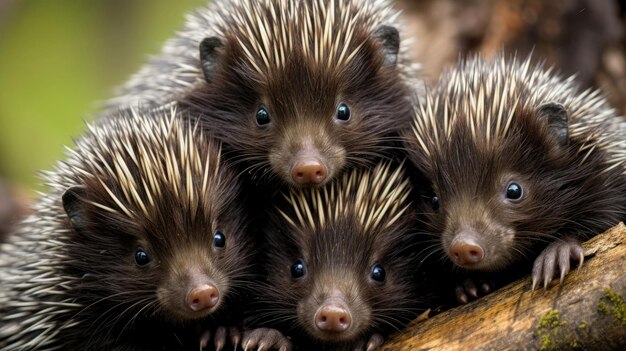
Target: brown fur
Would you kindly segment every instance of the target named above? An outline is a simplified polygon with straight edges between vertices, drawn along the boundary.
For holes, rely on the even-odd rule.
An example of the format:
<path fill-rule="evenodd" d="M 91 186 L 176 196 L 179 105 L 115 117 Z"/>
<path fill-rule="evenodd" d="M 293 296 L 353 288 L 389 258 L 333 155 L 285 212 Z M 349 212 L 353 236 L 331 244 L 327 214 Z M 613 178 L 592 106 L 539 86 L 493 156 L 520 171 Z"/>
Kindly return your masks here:
<path fill-rule="evenodd" d="M 485 251 L 485 258 L 475 269 L 483 271 L 503 270 L 515 263 L 530 263 L 547 243 L 557 241 L 567 236 L 583 240 L 603 231 L 626 218 L 626 185 L 623 166 L 611 159 L 609 150 L 603 148 L 612 138 L 621 139 L 618 124 L 611 126 L 617 119 L 595 94 L 576 92 L 569 81 L 543 74 L 538 66 L 533 77 L 527 76 L 527 83 L 518 79 L 522 70 L 516 61 L 506 62 L 504 58 L 496 58 L 495 63 L 475 59 L 446 74 L 430 94 L 429 101 L 437 101 L 437 115 L 431 116 L 418 111 L 417 118 L 434 120 L 437 129 L 427 129 L 420 135 L 429 135 L 426 146 L 420 145 L 413 133 L 406 133 L 406 147 L 412 161 L 432 182 L 433 191 L 440 199 L 439 210 L 427 209 L 429 230 L 434 243 L 441 243 L 437 251 L 443 256 L 448 252 L 452 238 L 463 228 L 471 228 L 479 233 L 481 245 Z M 567 145 L 560 145 L 550 132 L 546 121 L 540 117 L 537 109 L 539 104 L 553 101 L 563 104 L 569 115 L 570 125 Z M 461 84 L 460 76 L 474 72 L 473 82 L 486 82 L 498 73 L 513 86 L 512 91 L 500 92 L 503 84 L 482 85 L 484 99 L 474 106 L 484 106 L 484 121 L 464 114 L 465 108 L 479 100 L 478 90 Z M 504 99 L 505 94 L 509 105 L 503 113 L 513 112 L 507 133 L 495 133 L 496 113 L 490 112 L 489 107 Z M 506 187 L 512 180 L 522 186 L 524 194 L 520 203 L 514 203 L 505 198 Z M 542 82 L 545 88 L 561 96 L 551 96 L 542 101 L 534 95 L 543 90 Z M 446 119 L 445 104 L 450 114 L 450 135 L 441 127 Z M 582 110 L 581 105 L 594 106 L 595 110 Z M 473 132 L 469 121 L 479 121 Z M 514 98 L 518 106 L 513 110 Z"/>
<path fill-rule="evenodd" d="M 398 67 L 384 64 L 385 57 L 381 43 L 363 26 L 357 25 L 352 38 L 346 43 L 337 43 L 349 53 L 355 51 L 354 57 L 341 64 L 333 64 L 333 56 L 317 59 L 302 48 L 313 44 L 300 42 L 299 36 L 303 29 L 293 23 L 287 26 L 296 47 L 286 52 L 285 64 L 281 67 L 263 67 L 262 57 L 255 56 L 251 62 L 239 40 L 249 40 L 244 29 L 235 29 L 226 37 L 218 58 L 211 82 L 193 92 L 182 104 L 201 114 L 204 126 L 216 135 L 230 151 L 228 155 L 262 181 L 278 180 L 295 186 L 291 176 L 291 170 L 301 151 L 311 149 L 318 153 L 322 162 L 328 167 L 329 181 L 348 167 L 366 164 L 378 158 L 388 156 L 398 131 L 410 120 L 410 101 Z M 272 124 L 261 128 L 255 123 L 255 113 L 262 105 L 270 112 Z M 349 106 L 352 116 L 349 122 L 339 122 L 334 119 L 338 105 L 343 102 Z M 334 23 L 333 33 L 344 30 L 338 23 Z M 261 71 L 253 65 L 262 65 Z"/>
<path fill-rule="evenodd" d="M 394 213 L 384 216 L 382 224 L 366 231 L 354 208 L 359 205 L 350 202 L 345 205 L 348 210 L 336 218 L 326 215 L 324 226 L 317 222 L 315 230 L 310 226 L 301 224 L 294 227 L 281 215 L 275 213 L 267 232 L 267 253 L 265 267 L 268 275 L 267 284 L 258 289 L 262 294 L 262 305 L 251 319 L 255 323 L 274 325 L 287 331 L 305 350 L 307 345 L 314 345 L 313 349 L 353 349 L 359 341 L 366 341 L 374 332 L 386 335 L 403 327 L 418 314 L 426 299 L 422 287 L 416 282 L 416 256 L 415 215 L 412 211 L 403 212 L 396 222 L 387 226 Z M 348 304 L 352 315 L 352 327 L 342 335 L 334 335 L 317 330 L 314 323 L 314 314 L 324 299 L 335 292 L 340 293 Z M 386 270 L 386 279 L 383 284 L 370 279 L 371 268 L 378 263 Z M 291 266 L 299 259 L 305 263 L 306 273 L 302 278 L 292 279 Z M 297 223 L 294 208 L 283 202 L 278 208 L 289 218 Z M 336 181 L 342 184 L 335 188 L 337 199 L 349 191 L 343 178 Z M 323 202 L 319 208 L 324 210 L 329 207 L 333 211 L 339 206 L 337 202 L 329 203 Z M 398 183 L 382 178 L 381 184 L 396 187 Z M 394 201 L 400 209 L 408 204 L 408 199 Z M 312 207 L 314 195 L 307 193 L 308 202 Z M 356 199 L 356 194 L 348 193 L 347 199 Z M 331 191 L 331 183 L 321 192 Z M 317 217 L 320 210 L 313 210 L 312 216 Z M 375 201 L 369 193 L 366 198 Z"/>
<path fill-rule="evenodd" d="M 5 273 L 0 299 L 7 297 L 9 302 L 1 307 L 0 319 L 20 312 L 20 302 L 27 301 L 28 313 L 8 336 L 0 329 L 0 346 L 17 349 L 22 342 L 31 342 L 39 348 L 58 347 L 63 349 L 120 350 L 197 347 L 199 338 L 194 325 L 208 327 L 224 322 L 225 312 L 234 313 L 232 302 L 243 292 L 252 275 L 251 253 L 239 184 L 235 173 L 220 161 L 220 146 L 173 112 L 171 117 L 162 112 L 123 113 L 99 122 L 82 138 L 68 160 L 60 164 L 56 172 L 47 176 L 54 190 L 40 203 L 38 211 L 30 222 L 23 223 L 11 243 L 15 248 L 0 255 L 0 262 Z M 186 293 L 198 281 L 215 284 L 220 294 L 219 304 L 209 310 L 194 312 L 185 305 Z M 54 277 L 63 277 L 63 281 L 49 288 L 35 276 L 46 273 Z M 139 247 L 151 256 L 151 261 L 143 266 L 135 263 L 135 254 Z M 218 229 L 225 235 L 226 243 L 222 249 L 213 245 L 213 233 Z M 1 321 L 7 326 L 17 320 Z M 46 247 L 41 253 L 38 245 Z"/>

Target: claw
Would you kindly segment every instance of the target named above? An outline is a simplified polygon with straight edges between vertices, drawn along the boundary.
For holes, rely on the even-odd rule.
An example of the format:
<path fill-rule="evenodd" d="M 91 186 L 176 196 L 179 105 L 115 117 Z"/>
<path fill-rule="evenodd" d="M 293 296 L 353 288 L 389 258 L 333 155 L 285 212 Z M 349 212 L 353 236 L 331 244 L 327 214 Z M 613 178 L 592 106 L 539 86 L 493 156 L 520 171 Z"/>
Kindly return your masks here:
<path fill-rule="evenodd" d="M 257 345 L 256 340 L 251 339 L 247 339 L 249 340 L 243 342 L 245 343 L 244 350 L 247 351 L 252 350 L 257 347 Z"/>
<path fill-rule="evenodd" d="M 576 257 L 576 259 L 579 263 L 578 262 L 577 272 L 579 271 L 582 266 L 584 262 L 584 249 L 580 246 L 572 246 L 571 249 L 572 251 L 570 252 L 572 256 L 572 257 Z"/>
<path fill-rule="evenodd" d="M 538 284 L 541 276 L 541 273 L 543 261 L 543 251 L 535 260 L 533 266 L 531 275 L 532 277 L 532 284 L 531 291 L 534 291 Z"/>
<path fill-rule="evenodd" d="M 569 246 L 560 246 L 558 250 L 558 263 L 560 270 L 560 284 L 562 284 L 565 276 L 570 270 L 570 250 Z"/>
<path fill-rule="evenodd" d="M 231 342 L 233 346 L 233 350 L 237 350 L 241 341 L 241 335 L 239 329 L 235 327 L 231 327 L 230 329 L 229 327 L 229 331 Z"/>
<path fill-rule="evenodd" d="M 281 341 L 281 345 L 279 351 L 291 351 L 291 342 L 286 338 L 285 338 Z"/>
<path fill-rule="evenodd" d="M 463 286 L 466 292 L 472 297 L 476 299 L 477 297 L 478 299 L 478 291 L 473 280 L 471 279 L 465 279 L 463 283 Z"/>
<path fill-rule="evenodd" d="M 584 251 L 578 242 L 572 239 L 566 239 L 555 242 L 549 245 L 543 251 L 536 259 L 533 265 L 532 274 L 532 290 L 534 290 L 543 279 L 543 285 L 545 289 L 555 277 L 556 270 L 559 269 L 559 282 L 563 283 L 565 277 L 571 269 L 571 265 L 570 260 L 575 260 L 579 261 L 578 270 L 584 261 Z"/>
<path fill-rule="evenodd" d="M 226 343 L 227 332 L 225 327 L 218 327 L 216 331 L 215 330 L 214 341 L 215 350 L 217 351 L 221 351 L 224 347 Z"/>
<path fill-rule="evenodd" d="M 206 348 L 209 342 L 211 336 L 211 332 L 208 330 L 203 333 L 202 334 L 200 338 L 200 351 L 201 351 Z"/>
<path fill-rule="evenodd" d="M 494 284 L 490 282 L 481 282 L 480 286 L 484 294 L 487 294 L 491 292 L 493 287 L 496 284 Z"/>
<path fill-rule="evenodd" d="M 378 349 L 384 342 L 384 338 L 379 334 L 375 334 L 370 337 L 370 338 L 367 344 L 367 348 L 365 349 L 368 351 L 372 351 Z"/>
<path fill-rule="evenodd" d="M 465 293 L 465 289 L 461 286 L 460 285 L 455 288 L 455 294 L 458 302 L 462 304 L 466 304 L 469 302 L 469 298 L 468 297 Z"/>
<path fill-rule="evenodd" d="M 548 285 L 554 277 L 556 258 L 557 254 L 557 250 L 554 246 L 550 246 L 546 249 L 547 253 L 543 256 L 543 281 L 544 289 L 546 289 Z"/>
<path fill-rule="evenodd" d="M 244 332 L 242 338 L 242 344 L 245 351 L 251 350 L 262 351 L 267 351 L 271 349 L 278 349 L 282 351 L 291 351 L 291 342 L 281 333 L 275 329 L 265 328 L 258 328 Z"/>
<path fill-rule="evenodd" d="M 474 300 L 478 298 L 483 295 L 490 293 L 496 285 L 491 281 L 486 281 L 482 279 L 478 279 L 466 278 L 461 283 L 456 285 L 455 290 L 455 294 L 457 301 L 461 304 L 467 304 L 470 300 Z"/>

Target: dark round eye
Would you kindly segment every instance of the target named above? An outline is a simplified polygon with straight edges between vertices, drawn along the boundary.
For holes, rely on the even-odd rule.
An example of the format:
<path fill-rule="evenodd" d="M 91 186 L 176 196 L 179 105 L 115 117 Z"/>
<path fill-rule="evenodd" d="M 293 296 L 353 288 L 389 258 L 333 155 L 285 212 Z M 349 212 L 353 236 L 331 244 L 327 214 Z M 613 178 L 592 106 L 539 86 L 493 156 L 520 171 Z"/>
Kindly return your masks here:
<path fill-rule="evenodd" d="M 523 192 L 522 188 L 519 184 L 512 182 L 507 187 L 506 191 L 506 195 L 507 199 L 515 200 L 519 200 L 522 196 Z"/>
<path fill-rule="evenodd" d="M 291 274 L 294 279 L 300 278 L 305 275 L 305 267 L 304 263 L 300 260 L 298 260 L 292 265 L 291 270 Z"/>
<path fill-rule="evenodd" d="M 349 121 L 351 116 L 351 113 L 349 107 L 344 103 L 342 103 L 338 106 L 336 114 L 336 119 L 340 121 Z"/>
<path fill-rule="evenodd" d="M 225 246 L 225 238 L 224 234 L 221 231 L 217 230 L 219 231 L 215 231 L 214 236 L 213 244 L 215 247 L 222 248 Z"/>
<path fill-rule="evenodd" d="M 151 259 L 149 255 L 144 249 L 140 248 L 135 252 L 135 259 L 137 264 L 141 266 L 143 266 L 147 264 L 151 261 Z"/>
<path fill-rule="evenodd" d="M 266 108 L 262 107 L 257 110 L 256 115 L 256 122 L 258 126 L 265 126 L 269 124 L 271 122 L 270 115 Z"/>
<path fill-rule="evenodd" d="M 433 210 L 437 211 L 439 209 L 440 205 L 440 201 L 438 197 L 439 196 L 434 195 L 431 199 L 431 205 L 433 209 Z"/>
<path fill-rule="evenodd" d="M 384 282 L 384 281 L 386 277 L 386 273 L 383 267 L 379 264 L 375 264 L 372 268 L 370 276 L 374 281 L 380 282 Z"/>

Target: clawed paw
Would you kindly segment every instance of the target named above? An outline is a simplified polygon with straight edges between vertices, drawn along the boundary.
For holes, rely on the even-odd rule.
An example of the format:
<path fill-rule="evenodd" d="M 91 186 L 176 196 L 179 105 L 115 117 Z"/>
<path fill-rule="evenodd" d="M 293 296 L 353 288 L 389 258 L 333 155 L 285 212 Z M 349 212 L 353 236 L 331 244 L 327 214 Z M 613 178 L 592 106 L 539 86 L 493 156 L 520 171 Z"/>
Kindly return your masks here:
<path fill-rule="evenodd" d="M 562 283 L 566 274 L 570 271 L 570 260 L 578 261 L 578 268 L 581 267 L 584 261 L 584 250 L 578 241 L 571 239 L 566 239 L 552 243 L 542 251 L 535 261 L 532 271 L 532 290 L 534 290 L 543 279 L 543 287 L 547 288 L 548 285 L 555 277 L 557 270 L 560 274 L 560 283 Z"/>
<path fill-rule="evenodd" d="M 474 300 L 481 296 L 485 295 L 493 291 L 495 287 L 495 283 L 491 281 L 488 281 L 480 279 L 476 280 L 469 278 L 464 280 L 456 286 L 455 291 L 455 295 L 458 302 L 462 304 L 466 304 L 470 301 Z"/>
<path fill-rule="evenodd" d="M 242 345 L 244 351 L 265 351 L 269 350 L 290 351 L 292 347 L 291 343 L 287 337 L 277 330 L 269 328 L 258 328 L 243 332 Z"/>
<path fill-rule="evenodd" d="M 225 347 L 229 338 L 234 350 L 236 350 L 241 341 L 241 335 L 238 328 L 234 327 L 217 327 L 214 331 L 208 330 L 203 333 L 200 338 L 200 351 L 204 350 L 209 344 L 211 340 L 211 336 L 213 336 L 213 339 L 215 351 L 221 351 Z"/>
<path fill-rule="evenodd" d="M 372 351 L 377 349 L 384 343 L 384 339 L 382 335 L 378 334 L 374 334 L 369 337 L 369 339 L 362 340 L 357 343 L 354 349 L 354 351 Z"/>

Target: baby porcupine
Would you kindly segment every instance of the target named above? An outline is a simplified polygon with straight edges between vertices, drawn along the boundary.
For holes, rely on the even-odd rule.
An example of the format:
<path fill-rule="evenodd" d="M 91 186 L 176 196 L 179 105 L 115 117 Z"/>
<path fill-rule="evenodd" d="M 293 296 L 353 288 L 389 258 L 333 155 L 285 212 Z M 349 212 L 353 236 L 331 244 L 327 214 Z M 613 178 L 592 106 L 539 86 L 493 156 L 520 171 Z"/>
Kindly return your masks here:
<path fill-rule="evenodd" d="M 185 347 L 198 347 L 199 333 L 192 333 L 192 320 L 200 320 L 208 328 L 217 327 L 232 306 L 233 298 L 241 294 L 251 277 L 251 249 L 246 231 L 246 219 L 236 174 L 220 161 L 220 144 L 203 134 L 198 126 L 186 121 L 175 112 L 138 112 L 133 110 L 122 112 L 93 124 L 68 155 L 46 178 L 51 190 L 37 204 L 35 214 L 25 221 L 0 249 L 0 350 L 108 350 L 181 349 Z M 215 341 L 218 349 L 227 341 L 223 332 Z"/>
<path fill-rule="evenodd" d="M 417 279 L 415 214 L 409 206 L 411 187 L 402 167 L 394 168 L 388 163 L 382 163 L 369 170 L 350 170 L 334 181 L 323 187 L 298 190 L 294 189 L 284 195 L 285 203 L 278 201 L 270 225 L 266 231 L 267 243 L 266 256 L 267 285 L 256 290 L 261 291 L 262 306 L 255 310 L 257 314 L 251 320 L 277 327 L 292 337 L 296 350 L 308 349 L 315 350 L 327 349 L 372 350 L 378 348 L 389 333 L 400 329 L 418 315 L 426 300 Z"/>
<path fill-rule="evenodd" d="M 561 282 L 570 269 L 570 258 L 582 264 L 584 256 L 579 242 L 605 230 L 626 218 L 626 122 L 611 109 L 599 91 L 590 90 L 580 91 L 574 78 L 563 79 L 551 71 L 530 64 L 530 58 L 522 62 L 498 56 L 492 62 L 478 57 L 463 61 L 442 75 L 439 81 L 418 104 L 412 129 L 406 133 L 406 147 L 411 159 L 432 183 L 434 194 L 431 199 L 432 209 L 429 214 L 430 232 L 440 239 L 440 251 L 459 267 L 472 271 L 488 272 L 502 270 L 524 261 L 528 271 L 533 260 L 532 277 L 533 288 L 542 281 L 545 288 L 558 272 Z M 468 301 L 465 292 L 459 291 L 458 296 L 461 301 Z M 475 297 L 477 293 L 475 286 L 466 291 Z"/>
<path fill-rule="evenodd" d="M 351 166 L 375 163 L 375 159 L 388 156 L 398 140 L 398 131 L 410 123 L 411 105 L 408 86 L 410 65 L 401 53 L 403 47 L 397 27 L 397 13 L 386 0 L 277 0 L 217 2 L 211 14 L 199 12 L 191 29 L 184 32 L 197 39 L 198 26 L 214 25 L 213 32 L 200 42 L 200 60 L 207 84 L 195 84 L 192 92 L 186 90 L 180 104 L 203 116 L 205 124 L 224 144 L 229 156 L 262 183 L 277 181 L 295 186 L 322 185 Z M 183 66 L 197 75 L 198 62 Z"/>

